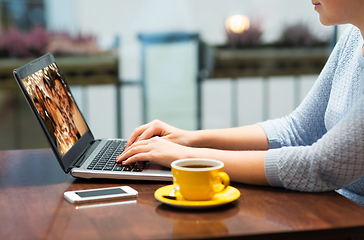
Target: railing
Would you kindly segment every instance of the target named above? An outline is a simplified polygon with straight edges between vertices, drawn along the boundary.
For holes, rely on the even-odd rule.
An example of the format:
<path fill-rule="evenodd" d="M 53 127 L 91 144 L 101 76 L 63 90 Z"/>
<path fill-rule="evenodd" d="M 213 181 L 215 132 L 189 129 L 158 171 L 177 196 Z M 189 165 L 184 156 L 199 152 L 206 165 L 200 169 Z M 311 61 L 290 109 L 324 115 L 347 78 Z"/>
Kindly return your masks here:
<path fill-rule="evenodd" d="M 250 124 L 286 115 L 296 108 L 311 88 L 318 75 L 314 74 L 306 75 L 273 76 L 259 77 L 229 78 L 207 78 L 202 81 L 201 86 L 201 115 L 202 129 L 221 128 L 232 127 Z M 130 136 L 134 128 L 144 123 L 143 118 L 142 88 L 139 82 L 130 81 L 125 83 L 120 87 L 122 91 L 122 137 L 126 138 Z"/>
<path fill-rule="evenodd" d="M 213 67 L 210 67 L 210 78 L 204 80 L 205 85 L 213 84 L 218 78 L 221 85 L 225 80 L 225 85 L 230 85 L 230 93 L 224 93 L 231 97 L 230 101 L 230 127 L 238 126 L 266 120 L 272 118 L 281 117 L 289 113 L 298 106 L 308 92 L 326 62 L 329 54 L 330 48 L 327 47 L 323 48 L 266 49 L 215 49 L 213 53 L 214 57 Z M 218 127 L 213 124 L 208 124 L 205 118 L 203 128 Z M 213 99 L 205 100 L 211 102 Z M 206 116 L 206 109 L 203 115 Z M 220 116 L 215 116 L 216 120 Z"/>

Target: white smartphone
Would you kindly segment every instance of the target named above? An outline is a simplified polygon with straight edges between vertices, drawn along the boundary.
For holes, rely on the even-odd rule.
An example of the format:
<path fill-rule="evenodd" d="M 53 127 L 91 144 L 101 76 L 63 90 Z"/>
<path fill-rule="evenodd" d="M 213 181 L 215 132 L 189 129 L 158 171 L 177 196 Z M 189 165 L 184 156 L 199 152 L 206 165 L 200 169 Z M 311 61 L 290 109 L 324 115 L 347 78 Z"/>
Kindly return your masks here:
<path fill-rule="evenodd" d="M 68 191 L 64 192 L 64 198 L 68 201 L 73 204 L 80 203 L 86 203 L 98 201 L 114 200 L 119 199 L 128 198 L 132 198 L 137 197 L 138 193 L 137 191 L 132 188 L 128 186 L 121 186 L 117 187 L 113 187 L 93 189 L 83 190 L 72 191 Z"/>

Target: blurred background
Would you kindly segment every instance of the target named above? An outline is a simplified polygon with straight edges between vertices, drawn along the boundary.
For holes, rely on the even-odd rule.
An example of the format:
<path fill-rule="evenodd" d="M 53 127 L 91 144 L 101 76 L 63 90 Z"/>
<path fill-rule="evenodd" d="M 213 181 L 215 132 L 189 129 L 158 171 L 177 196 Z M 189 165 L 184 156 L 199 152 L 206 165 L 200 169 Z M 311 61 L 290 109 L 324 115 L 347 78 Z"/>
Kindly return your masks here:
<path fill-rule="evenodd" d="M 18 87 L 12 75 L 12 70 L 48 52 L 53 53 L 70 86 L 75 99 L 96 138 L 129 137 L 135 127 L 157 118 L 184 129 L 200 129 L 234 127 L 285 116 L 295 109 L 307 94 L 325 63 L 333 46 L 346 26 L 322 26 L 310 0 L 285 1 L 281 0 L 139 0 L 0 0 L 0 150 L 49 147 L 47 142 Z"/>

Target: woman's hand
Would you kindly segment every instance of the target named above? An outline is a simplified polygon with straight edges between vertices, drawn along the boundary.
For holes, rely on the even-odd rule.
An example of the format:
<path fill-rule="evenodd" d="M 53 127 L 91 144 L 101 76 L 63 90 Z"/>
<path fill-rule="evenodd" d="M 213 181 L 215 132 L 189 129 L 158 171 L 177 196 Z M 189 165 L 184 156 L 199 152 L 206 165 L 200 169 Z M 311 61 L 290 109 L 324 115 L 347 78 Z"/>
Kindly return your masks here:
<path fill-rule="evenodd" d="M 127 148 L 125 150 L 119 157 L 117 157 L 116 161 L 125 165 L 129 165 L 137 161 L 150 161 L 170 168 L 173 161 L 179 159 L 186 158 L 189 156 L 189 152 L 193 150 L 192 148 L 180 145 L 175 143 L 168 140 L 164 137 L 154 137 L 144 140 L 140 140 L 140 138 Z"/>
<path fill-rule="evenodd" d="M 159 120 L 153 120 L 153 121 L 139 127 L 135 129 L 133 133 L 129 139 L 127 143 L 126 150 L 134 143 L 152 138 L 153 137 L 158 136 L 170 141 L 181 145 L 188 146 L 190 131 L 183 130 L 172 126 Z"/>

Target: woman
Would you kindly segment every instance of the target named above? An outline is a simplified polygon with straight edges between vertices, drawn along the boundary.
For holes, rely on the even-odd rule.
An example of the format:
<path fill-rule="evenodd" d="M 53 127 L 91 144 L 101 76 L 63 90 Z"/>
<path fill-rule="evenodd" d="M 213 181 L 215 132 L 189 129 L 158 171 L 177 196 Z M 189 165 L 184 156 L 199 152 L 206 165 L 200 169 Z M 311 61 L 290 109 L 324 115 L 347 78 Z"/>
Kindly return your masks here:
<path fill-rule="evenodd" d="M 254 125 L 229 129 L 213 130 L 189 131 L 178 129 L 157 120 L 136 129 L 128 141 L 127 147 L 123 154 L 118 157 L 117 161 L 127 164 L 137 161 L 144 161 L 149 160 L 168 167 L 175 159 L 197 157 L 218 159 L 225 163 L 225 170 L 230 176 L 232 180 L 250 184 L 267 185 L 302 191 L 327 191 L 340 189 L 341 194 L 364 206 L 364 56 L 363 43 L 364 21 L 364 0 L 313 0 L 312 3 L 319 14 L 321 23 L 325 25 L 348 24 L 353 25 L 342 35 L 312 89 L 299 107 L 289 115 L 283 118 L 264 122 Z"/>

